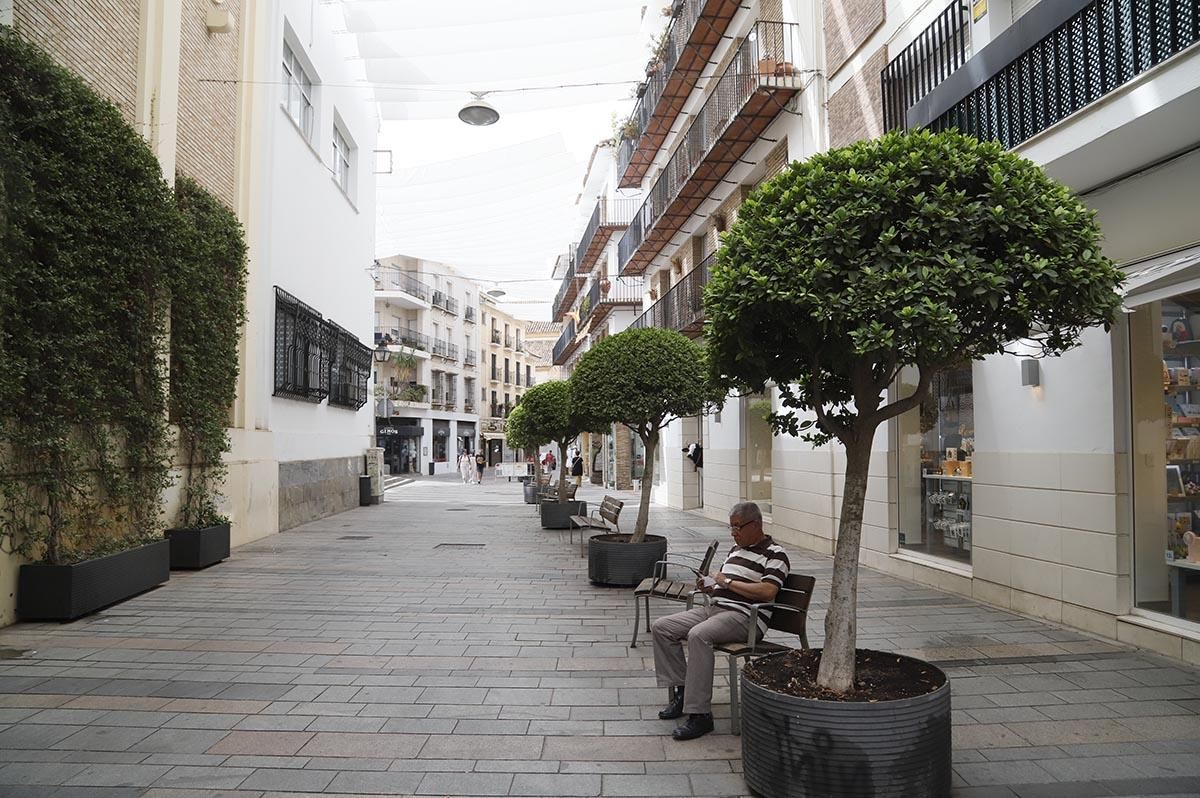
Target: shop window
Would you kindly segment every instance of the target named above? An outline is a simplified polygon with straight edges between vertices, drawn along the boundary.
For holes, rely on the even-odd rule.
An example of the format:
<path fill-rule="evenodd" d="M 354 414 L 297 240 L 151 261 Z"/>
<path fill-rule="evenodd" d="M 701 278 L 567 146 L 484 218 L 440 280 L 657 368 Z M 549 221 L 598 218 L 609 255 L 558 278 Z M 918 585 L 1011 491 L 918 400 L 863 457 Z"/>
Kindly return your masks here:
<path fill-rule="evenodd" d="M 771 388 L 764 393 L 755 393 L 743 398 L 743 415 L 745 420 L 743 494 L 747 500 L 757 503 L 763 513 L 768 514 L 772 513 L 773 481 L 773 464 L 772 460 L 773 432 L 768 418 L 773 410 Z"/>
<path fill-rule="evenodd" d="M 1200 519 L 1200 345 L 1195 332 L 1200 324 L 1200 292 L 1192 292 L 1143 305 L 1129 316 L 1133 447 L 1132 476 L 1134 503 L 1134 591 L 1136 607 L 1194 621 L 1200 620 Z"/>
<path fill-rule="evenodd" d="M 450 438 L 449 421 L 434 420 L 433 424 L 434 428 L 433 433 L 433 458 L 435 462 L 440 463 L 448 462 L 448 453 Z"/>
<path fill-rule="evenodd" d="M 940 373 L 934 378 L 930 400 L 899 419 L 899 453 L 900 513 L 899 544 L 902 549 L 967 563 L 971 562 L 972 538 L 972 489 L 974 441 L 973 385 L 971 366 L 967 364 L 960 368 Z M 916 373 L 906 373 L 901 379 L 901 393 L 910 393 L 915 387 Z"/>

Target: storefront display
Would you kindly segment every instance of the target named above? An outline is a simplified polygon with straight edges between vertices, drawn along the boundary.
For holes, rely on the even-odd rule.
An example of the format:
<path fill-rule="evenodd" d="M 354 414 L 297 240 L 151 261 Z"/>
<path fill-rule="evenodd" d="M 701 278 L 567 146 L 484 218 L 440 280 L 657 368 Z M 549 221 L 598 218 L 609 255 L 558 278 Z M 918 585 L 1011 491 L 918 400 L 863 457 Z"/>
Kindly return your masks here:
<path fill-rule="evenodd" d="M 971 562 L 972 534 L 972 494 L 974 435 L 973 384 L 971 366 L 967 365 L 935 376 L 929 401 L 903 418 L 900 423 L 901 437 L 901 524 L 898 541 L 902 549 L 965 562 Z"/>

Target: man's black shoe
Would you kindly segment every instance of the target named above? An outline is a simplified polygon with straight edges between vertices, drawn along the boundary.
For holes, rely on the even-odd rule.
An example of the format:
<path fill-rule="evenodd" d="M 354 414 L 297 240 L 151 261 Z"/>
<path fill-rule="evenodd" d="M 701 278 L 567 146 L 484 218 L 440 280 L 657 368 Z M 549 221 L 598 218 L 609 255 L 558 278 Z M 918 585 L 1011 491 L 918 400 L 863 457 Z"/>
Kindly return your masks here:
<path fill-rule="evenodd" d="M 674 730 L 671 736 L 677 740 L 691 740 L 712 732 L 714 728 L 712 714 L 689 714 L 686 721 Z"/>
<path fill-rule="evenodd" d="M 658 717 L 665 720 L 678 718 L 683 716 L 684 688 L 681 686 L 668 688 L 669 701 L 666 707 L 658 713 Z"/>

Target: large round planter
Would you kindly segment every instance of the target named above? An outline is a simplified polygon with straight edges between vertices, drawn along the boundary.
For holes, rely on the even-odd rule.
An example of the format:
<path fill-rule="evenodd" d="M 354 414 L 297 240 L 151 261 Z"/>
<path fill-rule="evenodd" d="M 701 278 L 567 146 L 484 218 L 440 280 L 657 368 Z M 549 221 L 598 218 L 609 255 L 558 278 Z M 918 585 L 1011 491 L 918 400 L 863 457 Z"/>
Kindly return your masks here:
<path fill-rule="evenodd" d="M 667 552 L 667 539 L 662 536 L 648 534 L 642 543 L 628 543 L 629 534 L 608 533 L 591 536 L 588 542 L 588 571 L 590 581 L 597 584 L 626 587 L 635 586 L 645 578 L 653 575 L 655 563 L 663 559 Z"/>
<path fill-rule="evenodd" d="M 871 703 L 826 701 L 783 695 L 741 677 L 743 766 L 745 780 L 755 794 L 769 798 L 948 798 L 951 788 L 951 694 L 949 680 L 932 693 L 912 698 Z"/>
<path fill-rule="evenodd" d="M 570 529 L 570 516 L 587 516 L 587 505 L 586 501 L 570 500 L 566 502 L 544 501 L 540 505 L 541 527 L 548 529 Z"/>

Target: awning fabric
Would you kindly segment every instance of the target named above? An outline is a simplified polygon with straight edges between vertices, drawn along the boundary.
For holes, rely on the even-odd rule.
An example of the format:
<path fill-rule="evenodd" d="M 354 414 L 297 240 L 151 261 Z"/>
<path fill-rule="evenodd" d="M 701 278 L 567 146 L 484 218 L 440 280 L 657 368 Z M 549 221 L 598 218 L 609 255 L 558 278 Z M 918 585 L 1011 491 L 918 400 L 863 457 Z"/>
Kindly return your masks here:
<path fill-rule="evenodd" d="M 1127 278 L 1122 288 L 1123 302 L 1126 308 L 1131 309 L 1178 294 L 1200 290 L 1200 244 L 1184 249 L 1128 264 L 1123 265 Z"/>

